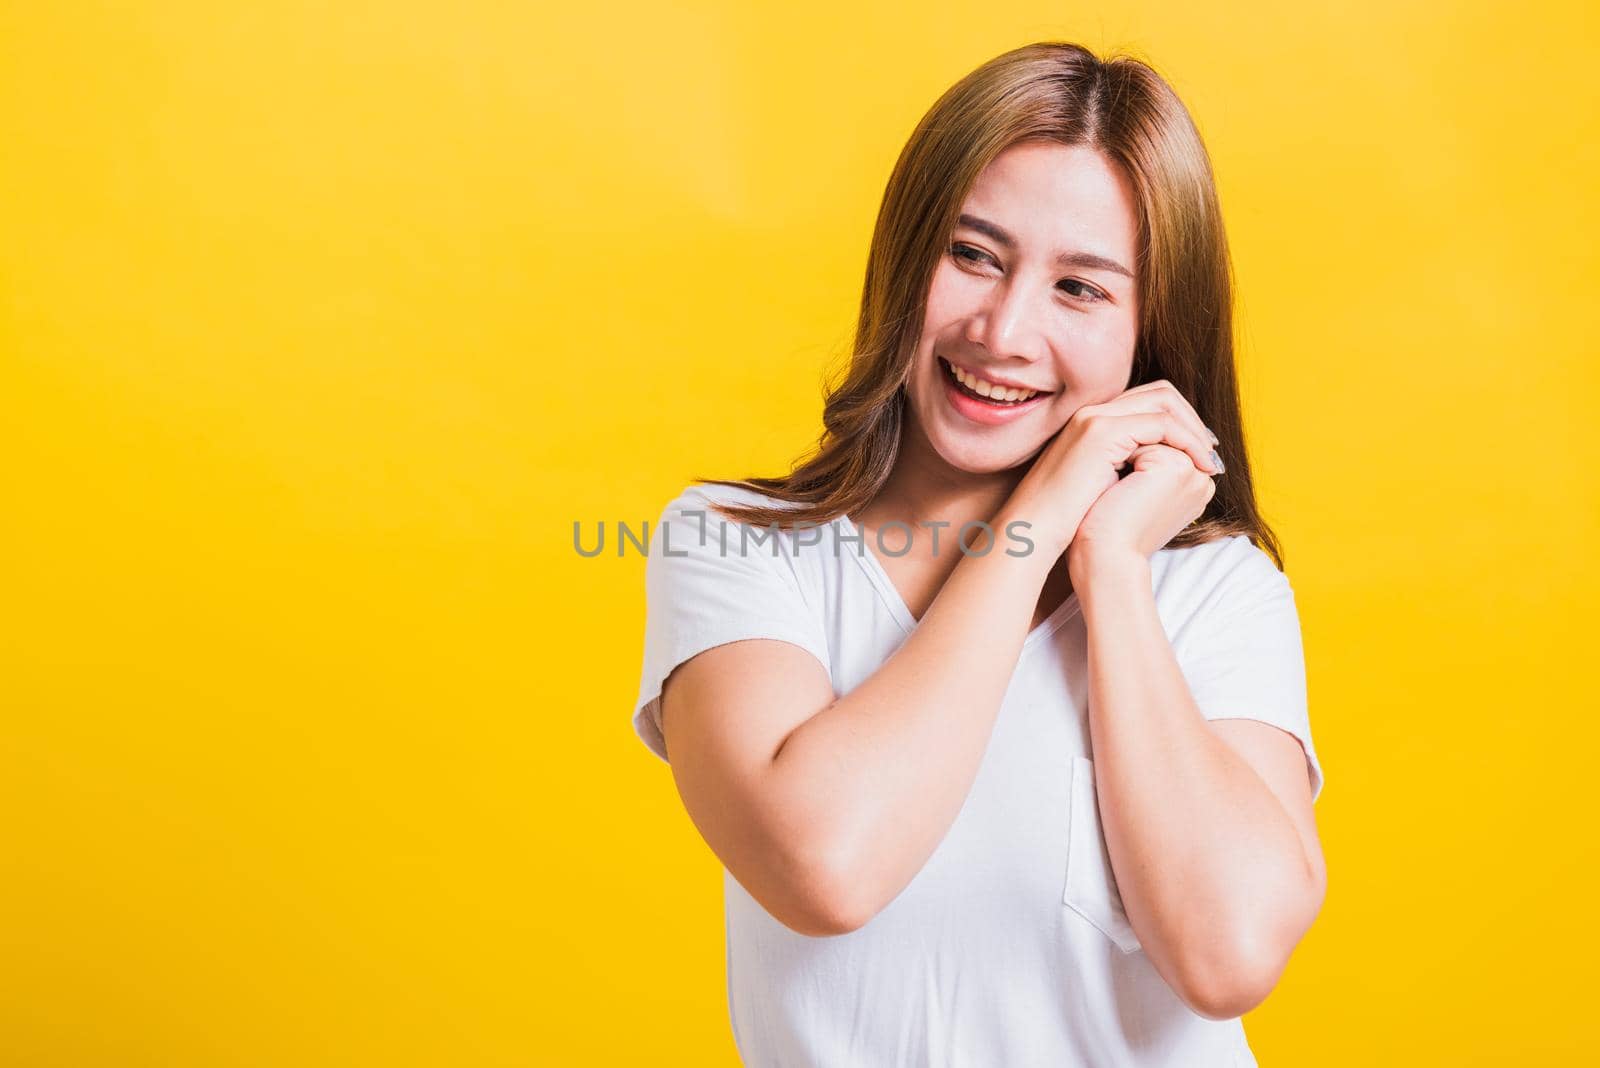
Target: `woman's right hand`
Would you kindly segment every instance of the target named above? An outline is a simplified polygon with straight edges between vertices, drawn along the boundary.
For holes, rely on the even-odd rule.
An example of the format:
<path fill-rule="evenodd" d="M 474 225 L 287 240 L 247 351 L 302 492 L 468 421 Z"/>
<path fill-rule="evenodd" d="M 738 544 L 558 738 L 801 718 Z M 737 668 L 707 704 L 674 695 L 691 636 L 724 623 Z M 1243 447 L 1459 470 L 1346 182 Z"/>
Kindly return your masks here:
<path fill-rule="evenodd" d="M 1212 475 L 1222 471 L 1211 459 L 1216 439 L 1186 399 L 1165 379 L 1132 388 L 1103 403 L 1083 405 L 1043 448 L 1003 509 L 1006 520 L 1025 520 L 1030 524 L 1029 536 L 1059 557 L 1072 541 L 1085 514 L 1102 493 L 1118 482 L 1120 469 L 1127 464 L 1132 453 L 1143 445 L 1162 443 L 1188 453 L 1198 469 Z"/>

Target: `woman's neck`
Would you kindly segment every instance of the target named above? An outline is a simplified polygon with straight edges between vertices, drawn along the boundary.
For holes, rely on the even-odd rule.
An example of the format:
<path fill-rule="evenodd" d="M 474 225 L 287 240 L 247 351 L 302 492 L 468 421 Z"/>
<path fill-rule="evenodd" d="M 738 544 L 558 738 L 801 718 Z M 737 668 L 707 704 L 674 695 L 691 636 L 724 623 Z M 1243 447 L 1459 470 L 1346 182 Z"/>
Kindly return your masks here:
<path fill-rule="evenodd" d="M 921 524 L 948 523 L 947 531 L 952 538 L 965 523 L 992 520 L 1025 474 L 1028 466 L 987 474 L 976 474 L 956 470 L 938 456 L 916 427 L 906 426 L 901 452 L 889 477 L 869 507 L 873 526 L 896 520 L 910 524 L 916 535 L 929 529 Z"/>

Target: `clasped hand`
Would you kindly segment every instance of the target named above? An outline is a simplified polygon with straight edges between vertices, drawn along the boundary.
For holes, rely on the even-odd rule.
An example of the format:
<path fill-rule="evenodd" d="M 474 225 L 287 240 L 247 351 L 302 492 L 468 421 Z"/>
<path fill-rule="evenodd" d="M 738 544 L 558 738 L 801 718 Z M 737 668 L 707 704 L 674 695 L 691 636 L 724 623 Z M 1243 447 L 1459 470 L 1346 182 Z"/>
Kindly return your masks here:
<path fill-rule="evenodd" d="M 1011 496 L 1010 506 L 1028 519 L 1052 548 L 1068 554 L 1069 566 L 1077 571 L 1085 558 L 1136 554 L 1146 560 L 1202 514 L 1216 491 L 1215 477 L 1223 471 L 1214 449 L 1215 437 L 1190 404 L 1169 381 L 1161 380 L 1129 389 L 1107 402 L 1082 406 L 1045 446 Z"/>

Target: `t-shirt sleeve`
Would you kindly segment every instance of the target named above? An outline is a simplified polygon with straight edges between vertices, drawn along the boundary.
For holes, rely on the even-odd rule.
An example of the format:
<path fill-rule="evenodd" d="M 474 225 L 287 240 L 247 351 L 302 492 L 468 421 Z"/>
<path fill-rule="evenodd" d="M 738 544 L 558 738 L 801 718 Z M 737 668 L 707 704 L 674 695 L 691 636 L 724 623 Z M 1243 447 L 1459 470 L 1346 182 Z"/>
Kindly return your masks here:
<path fill-rule="evenodd" d="M 1208 590 L 1174 642 L 1174 651 L 1198 707 L 1206 719 L 1245 718 L 1269 723 L 1295 736 L 1305 753 L 1313 801 L 1321 794 L 1324 775 L 1311 738 L 1302 636 L 1292 583 L 1267 554 L 1243 535 L 1234 535 L 1212 561 L 1204 580 Z"/>
<path fill-rule="evenodd" d="M 660 697 L 663 684 L 675 667 L 703 651 L 733 641 L 762 638 L 788 642 L 810 651 L 827 670 L 829 663 L 828 643 L 820 612 L 806 599 L 795 563 L 793 536 L 730 521 L 713 509 L 714 499 L 693 486 L 668 504 L 651 530 L 646 568 L 646 611 L 641 678 L 632 721 L 636 735 L 663 761 L 669 761 L 661 725 Z"/>

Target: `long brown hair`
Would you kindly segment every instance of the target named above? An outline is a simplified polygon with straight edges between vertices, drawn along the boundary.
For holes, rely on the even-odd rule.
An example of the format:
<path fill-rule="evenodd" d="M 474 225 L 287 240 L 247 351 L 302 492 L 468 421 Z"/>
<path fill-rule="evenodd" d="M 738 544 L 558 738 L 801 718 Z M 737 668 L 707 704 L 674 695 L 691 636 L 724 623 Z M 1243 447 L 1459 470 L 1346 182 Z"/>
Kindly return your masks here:
<path fill-rule="evenodd" d="M 795 507 L 723 503 L 717 509 L 735 521 L 762 526 L 822 523 L 863 509 L 886 483 L 898 455 L 906 400 L 905 387 L 921 331 L 931 278 L 948 245 L 963 203 L 985 166 L 1019 141 L 1043 141 L 1094 148 L 1125 169 L 1138 205 L 1140 323 L 1129 387 L 1166 378 L 1219 437 L 1227 466 L 1203 515 L 1166 545 L 1174 549 L 1237 534 L 1250 535 L 1283 567 L 1279 541 L 1257 511 L 1243 435 L 1233 344 L 1231 262 L 1208 154 L 1188 112 L 1169 85 L 1145 62 L 1125 55 L 1102 60 L 1082 45 L 1041 41 L 1004 53 L 972 71 L 944 93 L 918 124 L 893 168 L 875 224 L 850 364 L 842 381 L 828 390 L 819 441 L 786 476 L 694 480 L 755 490 Z"/>

